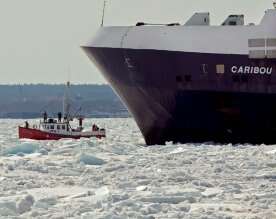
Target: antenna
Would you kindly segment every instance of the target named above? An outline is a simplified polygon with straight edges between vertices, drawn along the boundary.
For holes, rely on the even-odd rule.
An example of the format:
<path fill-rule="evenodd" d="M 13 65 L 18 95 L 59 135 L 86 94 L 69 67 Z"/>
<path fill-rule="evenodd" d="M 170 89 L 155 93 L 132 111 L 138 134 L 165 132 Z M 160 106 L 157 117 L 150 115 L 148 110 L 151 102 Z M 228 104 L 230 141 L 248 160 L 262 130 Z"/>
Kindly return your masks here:
<path fill-rule="evenodd" d="M 105 12 L 106 4 L 106 0 L 104 0 L 103 11 L 102 16 L 101 27 L 103 27 L 104 23 Z"/>
<path fill-rule="evenodd" d="M 70 81 L 71 79 L 71 66 L 69 63 L 68 68 L 67 77 L 67 81 Z"/>
<path fill-rule="evenodd" d="M 70 115 L 70 104 L 69 100 L 70 102 L 69 95 L 70 83 L 71 82 L 67 81 L 64 95 L 63 102 L 63 114 L 64 116 L 67 120 L 68 121 L 70 120 L 69 115 L 70 117 L 69 113 Z"/>

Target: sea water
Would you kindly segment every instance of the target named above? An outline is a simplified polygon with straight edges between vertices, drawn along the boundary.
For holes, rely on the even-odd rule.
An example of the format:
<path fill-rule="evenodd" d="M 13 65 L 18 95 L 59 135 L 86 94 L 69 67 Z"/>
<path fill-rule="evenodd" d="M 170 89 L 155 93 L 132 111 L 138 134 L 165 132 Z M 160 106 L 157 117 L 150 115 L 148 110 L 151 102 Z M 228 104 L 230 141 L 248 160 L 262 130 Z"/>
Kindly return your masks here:
<path fill-rule="evenodd" d="M 164 146 L 146 147 L 140 132 L 133 119 L 90 119 L 85 121 L 87 130 L 95 123 L 107 129 L 107 139 L 92 139 L 46 141 L 18 140 L 17 125 L 24 124 L 24 120 L 0 120 L 0 218 L 94 218 L 116 219 L 135 218 L 148 219 L 161 218 L 276 218 L 276 146 L 257 145 L 221 145 L 209 143 L 203 144 L 174 144 L 168 143 Z M 38 122 L 34 120 L 29 123 Z"/>

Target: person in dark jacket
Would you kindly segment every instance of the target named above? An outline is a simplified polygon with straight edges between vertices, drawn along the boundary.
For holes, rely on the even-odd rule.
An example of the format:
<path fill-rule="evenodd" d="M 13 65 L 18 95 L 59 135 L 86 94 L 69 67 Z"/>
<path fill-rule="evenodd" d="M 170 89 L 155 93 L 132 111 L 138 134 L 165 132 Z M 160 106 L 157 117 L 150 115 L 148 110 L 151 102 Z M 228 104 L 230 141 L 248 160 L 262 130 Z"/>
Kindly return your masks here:
<path fill-rule="evenodd" d="M 61 122 L 62 118 L 62 113 L 60 112 L 58 112 L 58 122 Z"/>
<path fill-rule="evenodd" d="M 47 113 L 48 112 L 44 111 L 43 116 L 44 122 L 47 122 L 48 116 L 47 117 Z"/>

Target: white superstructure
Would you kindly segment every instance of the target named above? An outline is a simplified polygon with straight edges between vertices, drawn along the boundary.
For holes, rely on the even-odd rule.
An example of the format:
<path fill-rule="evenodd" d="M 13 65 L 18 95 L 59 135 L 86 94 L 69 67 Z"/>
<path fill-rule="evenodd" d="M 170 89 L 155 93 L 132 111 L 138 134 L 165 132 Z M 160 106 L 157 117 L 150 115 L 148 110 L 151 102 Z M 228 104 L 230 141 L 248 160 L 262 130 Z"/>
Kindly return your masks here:
<path fill-rule="evenodd" d="M 198 16 L 204 20 L 204 16 L 208 18 L 207 13 L 194 15 L 185 25 L 173 26 L 154 26 L 104 27 L 99 30 L 95 38 L 85 46 L 90 47 L 122 48 L 133 49 L 146 49 L 189 52 L 223 54 L 230 54 L 251 55 L 255 58 L 276 57 L 276 9 L 270 9 L 266 11 L 261 23 L 257 25 L 242 25 L 243 17 L 241 16 L 231 17 L 237 21 L 237 25 L 228 25 L 214 26 L 204 25 L 198 25 L 197 19 L 193 20 Z M 193 21 L 196 25 L 191 25 Z M 228 18 L 227 22 L 230 22 Z"/>

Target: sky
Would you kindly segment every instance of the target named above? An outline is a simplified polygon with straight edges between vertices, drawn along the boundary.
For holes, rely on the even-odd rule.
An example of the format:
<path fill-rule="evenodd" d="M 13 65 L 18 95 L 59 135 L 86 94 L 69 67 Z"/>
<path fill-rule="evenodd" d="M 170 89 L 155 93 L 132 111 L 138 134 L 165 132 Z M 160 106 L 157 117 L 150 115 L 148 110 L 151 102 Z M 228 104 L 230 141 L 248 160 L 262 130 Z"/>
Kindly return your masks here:
<path fill-rule="evenodd" d="M 80 47 L 92 38 L 100 26 L 103 4 L 103 0 L 0 0 L 0 84 L 45 83 L 63 83 L 69 79 L 72 83 L 105 84 L 106 82 L 94 65 L 90 61 Z M 118 26 L 123 25 L 134 25 L 139 21 L 157 23 L 168 23 L 177 22 L 184 23 L 194 12 L 211 12 L 211 23 L 214 25 L 220 25 L 229 14 L 245 14 L 246 23 L 259 23 L 266 9 L 272 8 L 272 0 L 164 0 L 107 0 L 107 4 L 105 22 L 106 26 L 114 25 Z"/>

